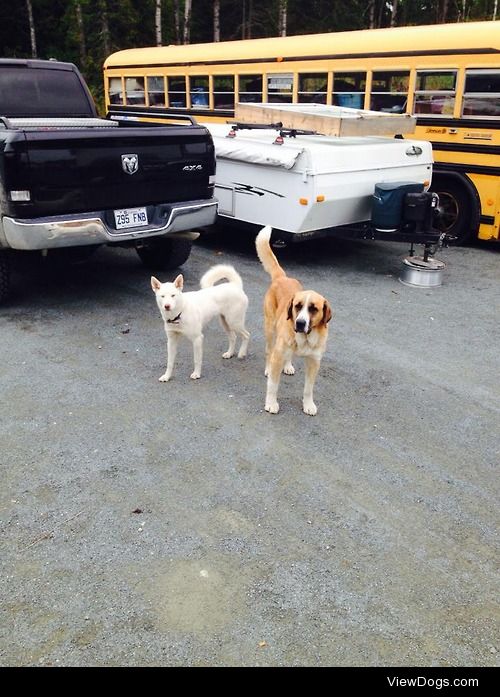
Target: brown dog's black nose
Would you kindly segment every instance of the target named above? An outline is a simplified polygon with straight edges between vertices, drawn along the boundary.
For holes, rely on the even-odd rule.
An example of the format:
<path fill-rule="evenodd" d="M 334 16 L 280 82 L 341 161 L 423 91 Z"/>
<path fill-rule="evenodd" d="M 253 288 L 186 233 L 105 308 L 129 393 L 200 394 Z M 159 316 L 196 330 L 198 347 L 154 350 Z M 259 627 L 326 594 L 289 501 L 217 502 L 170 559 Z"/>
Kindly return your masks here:
<path fill-rule="evenodd" d="M 297 319 L 295 323 L 295 331 L 299 333 L 304 333 L 306 325 L 306 321 L 303 319 Z"/>

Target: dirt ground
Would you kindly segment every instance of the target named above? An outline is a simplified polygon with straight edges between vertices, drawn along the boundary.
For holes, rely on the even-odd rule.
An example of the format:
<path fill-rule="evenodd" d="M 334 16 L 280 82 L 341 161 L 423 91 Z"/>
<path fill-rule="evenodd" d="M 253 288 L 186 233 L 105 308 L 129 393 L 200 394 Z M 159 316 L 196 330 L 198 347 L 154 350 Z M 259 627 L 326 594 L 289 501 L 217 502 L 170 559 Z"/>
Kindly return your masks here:
<path fill-rule="evenodd" d="M 181 344 L 173 381 L 158 382 L 165 367 L 165 335 L 150 286 L 150 276 L 132 251 L 103 249 L 84 265 L 49 273 L 37 268 L 15 276 L 13 299 L 0 308 L 0 449 L 3 471 L 0 506 L 2 545 L 0 663 L 4 666 L 488 666 L 498 665 L 498 481 L 500 249 L 493 247 L 449 248 L 436 255 L 447 263 L 441 288 L 409 288 L 398 281 L 405 244 L 323 241 L 276 251 L 285 269 L 330 299 L 335 313 L 315 393 L 318 415 L 310 418 L 300 410 L 304 371 L 299 361 L 296 376 L 283 376 L 278 416 L 264 412 L 262 300 L 268 282 L 249 237 L 232 230 L 198 242 L 183 269 L 186 289 L 195 289 L 202 273 L 213 263 L 232 263 L 241 272 L 249 299 L 250 352 L 246 360 L 222 360 L 226 339 L 216 320 L 206 328 L 203 379 L 192 382 L 192 346 Z M 157 273 L 163 281 L 176 275 Z"/>

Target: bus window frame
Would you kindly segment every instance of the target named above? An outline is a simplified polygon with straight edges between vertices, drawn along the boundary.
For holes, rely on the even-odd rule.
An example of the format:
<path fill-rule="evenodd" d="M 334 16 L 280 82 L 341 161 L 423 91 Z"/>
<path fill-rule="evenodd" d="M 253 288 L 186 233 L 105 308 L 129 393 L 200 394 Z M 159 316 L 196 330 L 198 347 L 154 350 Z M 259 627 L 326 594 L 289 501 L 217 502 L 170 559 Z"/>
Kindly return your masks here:
<path fill-rule="evenodd" d="M 184 73 L 174 73 L 165 75 L 166 85 L 166 96 L 168 100 L 167 104 L 168 108 L 177 109 L 187 109 L 191 108 L 189 102 L 188 81 L 188 74 Z M 171 103 L 170 92 L 172 92 L 175 94 L 185 94 L 185 104 L 182 106 L 173 106 Z M 172 79 L 183 79 L 185 88 L 184 93 L 177 90 L 171 90 L 169 82 Z"/>
<path fill-rule="evenodd" d="M 109 103 L 113 104 L 110 99 L 110 82 L 113 80 L 120 80 L 120 89 L 119 93 L 120 98 L 120 102 L 115 104 L 122 106 L 126 105 L 125 100 L 125 77 L 123 74 L 119 76 L 114 75 L 108 76 L 107 85 L 107 91 L 108 93 L 107 98 Z"/>
<path fill-rule="evenodd" d="M 292 69 L 284 71 L 283 70 L 277 71 L 266 71 L 263 76 L 266 87 L 266 97 L 265 102 L 270 103 L 283 104 L 294 103 L 294 95 L 296 96 L 297 92 L 296 88 L 297 78 L 297 72 Z M 291 91 L 283 93 L 279 92 L 269 92 L 269 82 L 274 78 L 283 76 L 284 75 L 291 75 Z M 280 100 L 276 99 L 270 100 L 270 96 L 274 98 L 279 96 L 282 94 L 290 96 L 290 100 Z"/>
<path fill-rule="evenodd" d="M 457 111 L 457 106 L 462 100 L 460 95 L 461 77 L 461 69 L 457 67 L 447 67 L 441 66 L 433 68 L 421 68 L 417 66 L 414 68 L 415 74 L 415 82 L 412 97 L 412 113 L 418 118 L 444 119 L 455 118 Z M 454 90 L 421 90 L 417 89 L 419 74 L 451 73 L 455 75 Z M 430 111 L 426 112 L 416 111 L 416 102 L 419 95 L 442 98 L 443 102 L 442 111 L 439 113 Z M 447 112 L 443 111 L 446 103 L 446 99 L 452 97 L 453 108 Z M 432 110 L 432 99 L 429 103 Z"/>
<path fill-rule="evenodd" d="M 296 97 L 294 97 L 294 102 L 303 104 L 314 103 L 310 101 L 305 101 L 301 102 L 299 99 L 299 95 L 304 94 L 317 94 L 319 91 L 311 92 L 300 91 L 300 77 L 317 76 L 324 75 L 326 79 L 325 101 L 324 104 L 329 105 L 329 97 L 331 101 L 331 93 L 329 90 L 329 79 L 333 71 L 321 70 L 323 71 L 315 70 L 302 70 L 296 69 L 294 75 L 296 82 Z"/>
<path fill-rule="evenodd" d="M 146 106 L 166 107 L 167 105 L 166 83 L 166 79 L 164 74 L 149 74 L 144 76 L 146 88 L 145 97 L 146 95 Z M 150 78 L 157 78 L 162 80 L 163 84 L 163 104 L 157 104 L 151 105 L 150 100 L 150 92 L 148 83 Z"/>
<path fill-rule="evenodd" d="M 498 75 L 500 80 L 500 68 L 487 67 L 483 68 L 475 66 L 470 68 L 466 66 L 464 69 L 463 84 L 459 118 L 462 119 L 473 119 L 482 122 L 494 121 L 499 119 L 500 115 L 464 114 L 465 104 L 465 100 L 467 96 L 472 97 L 472 96 L 488 98 L 495 97 L 500 100 L 500 92 L 488 93 L 466 92 L 466 82 L 468 74 L 476 74 L 488 72 Z"/>
<path fill-rule="evenodd" d="M 234 109 L 236 102 L 236 73 L 227 71 L 224 73 L 216 73 L 210 75 L 211 81 L 210 87 L 211 109 L 215 111 L 225 111 L 229 107 L 215 107 L 215 94 L 219 95 L 228 94 L 233 96 L 233 102 L 232 109 Z M 232 79 L 232 91 L 215 90 L 215 81 L 218 79 Z"/>
<path fill-rule="evenodd" d="M 394 113 L 408 113 L 409 98 L 412 74 L 414 69 L 408 66 L 404 67 L 387 67 L 370 69 L 369 81 L 367 77 L 367 85 L 366 90 L 368 98 L 366 109 L 374 110 L 372 104 L 372 97 L 375 95 L 386 95 L 398 97 L 405 97 L 402 110 Z M 407 79 L 408 85 L 406 90 L 401 92 L 388 92 L 374 91 L 373 88 L 374 76 L 381 73 L 386 73 L 390 75 L 401 74 L 407 75 Z M 379 109 L 385 113 L 391 113 L 391 110 L 386 111 Z"/>
<path fill-rule="evenodd" d="M 361 96 L 359 107 L 348 103 L 348 98 L 346 104 L 336 104 L 336 106 L 343 106 L 353 108 L 366 108 L 367 99 L 369 84 L 368 80 L 370 75 L 370 84 L 371 82 L 371 69 L 364 69 L 350 68 L 347 66 L 339 70 L 333 70 L 332 82 L 331 103 L 335 106 L 335 95 L 349 95 L 351 99 L 356 103 L 359 101 L 354 99 L 355 96 Z M 364 88 L 360 90 L 351 90 L 347 89 L 343 90 L 335 90 L 335 82 L 337 76 L 348 75 L 350 74 L 357 74 L 364 75 Z M 361 82 L 363 82 L 363 78 L 361 78 Z"/>
<path fill-rule="evenodd" d="M 197 73 L 195 74 L 189 74 L 187 77 L 187 85 L 189 88 L 189 99 L 188 104 L 190 105 L 186 108 L 191 108 L 203 110 L 210 110 L 210 74 L 205 74 Z M 207 91 L 199 92 L 198 94 L 206 96 L 206 104 L 193 104 L 193 99 L 192 92 L 193 94 L 192 81 L 198 79 L 202 79 L 207 81 Z"/>
<path fill-rule="evenodd" d="M 242 78 L 255 77 L 261 77 L 261 85 L 262 89 L 260 93 L 261 95 L 261 100 L 253 102 L 249 101 L 246 103 L 263 103 L 267 101 L 267 83 L 265 79 L 265 74 L 253 71 L 254 72 L 242 72 L 235 75 L 235 78 L 237 78 L 237 102 L 236 99 L 236 84 L 235 87 L 235 104 L 241 100 L 241 95 L 240 82 Z M 242 94 L 260 94 L 257 92 L 251 91 L 246 91 Z"/>
<path fill-rule="evenodd" d="M 146 95 L 146 76 L 142 75 L 130 75 L 125 77 L 124 86 L 124 104 L 131 106 L 147 106 Z M 136 93 L 142 93 L 143 97 L 143 102 L 137 102 L 135 101 L 129 102 L 129 95 Z M 134 81 L 139 85 L 142 80 L 142 90 L 140 88 L 133 90 L 128 90 L 127 85 L 127 81 Z"/>

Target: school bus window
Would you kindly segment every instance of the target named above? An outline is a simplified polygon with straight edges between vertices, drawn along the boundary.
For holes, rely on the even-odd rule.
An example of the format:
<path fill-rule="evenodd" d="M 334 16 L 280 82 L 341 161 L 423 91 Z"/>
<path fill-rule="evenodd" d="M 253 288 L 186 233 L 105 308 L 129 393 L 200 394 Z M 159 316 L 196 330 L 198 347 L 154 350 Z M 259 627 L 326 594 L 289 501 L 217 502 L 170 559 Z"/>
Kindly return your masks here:
<path fill-rule="evenodd" d="M 122 81 L 120 77 L 113 77 L 109 79 L 108 85 L 109 99 L 110 104 L 122 104 Z"/>
<path fill-rule="evenodd" d="M 293 94 L 293 73 L 283 73 L 279 74 L 271 74 L 267 75 L 267 81 L 268 95 L 267 99 L 269 103 L 291 103 Z"/>
<path fill-rule="evenodd" d="M 239 102 L 262 102 L 262 83 L 263 85 L 262 75 L 239 75 Z"/>
<path fill-rule="evenodd" d="M 234 76 L 214 76 L 213 83 L 214 109 L 234 109 Z"/>
<path fill-rule="evenodd" d="M 362 108 L 364 103 L 364 94 L 366 86 L 366 72 L 350 72 L 348 73 L 335 73 L 333 83 L 333 105 L 355 108 Z"/>
<path fill-rule="evenodd" d="M 465 85 L 462 116 L 486 117 L 500 117 L 500 70 L 466 70 Z"/>
<path fill-rule="evenodd" d="M 302 103 L 319 103 L 326 104 L 327 98 L 327 73 L 311 73 L 307 74 L 298 74 L 298 101 Z"/>
<path fill-rule="evenodd" d="M 184 76 L 173 76 L 167 78 L 169 106 L 173 108 L 186 108 L 186 84 Z"/>
<path fill-rule="evenodd" d="M 131 105 L 145 105 L 145 88 L 144 86 L 145 82 L 143 77 L 127 77 L 125 80 L 125 88 L 126 104 Z"/>
<path fill-rule="evenodd" d="M 414 104 L 414 114 L 424 114 L 432 116 L 449 116 L 453 114 L 455 101 L 456 71 L 417 71 L 417 75 Z"/>
<path fill-rule="evenodd" d="M 409 71 L 387 72 L 374 72 L 372 78 L 372 84 L 370 100 L 370 109 L 380 111 L 396 113 L 404 113 L 406 108 L 409 82 Z"/>
<path fill-rule="evenodd" d="M 209 81 L 208 76 L 194 76 L 189 78 L 190 82 L 190 88 L 191 106 L 199 108 L 208 108 L 209 104 L 208 98 L 209 90 Z"/>
<path fill-rule="evenodd" d="M 152 106 L 165 106 L 164 80 L 163 76 L 148 76 L 147 79 L 147 86 L 149 105 Z"/>

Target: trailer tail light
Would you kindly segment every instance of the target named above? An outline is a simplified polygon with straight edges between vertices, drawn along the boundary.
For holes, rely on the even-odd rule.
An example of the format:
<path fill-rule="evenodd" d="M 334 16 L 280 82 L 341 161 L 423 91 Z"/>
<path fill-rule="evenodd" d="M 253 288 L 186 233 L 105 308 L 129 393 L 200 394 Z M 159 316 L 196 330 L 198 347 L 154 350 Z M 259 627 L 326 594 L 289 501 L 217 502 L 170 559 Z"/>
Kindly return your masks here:
<path fill-rule="evenodd" d="M 302 205 L 308 205 L 308 199 L 306 198 L 299 198 L 299 203 Z"/>
<path fill-rule="evenodd" d="M 9 199 L 13 202 L 29 202 L 31 199 L 31 194 L 29 190 L 11 190 L 9 193 Z"/>
<path fill-rule="evenodd" d="M 316 196 L 316 201 L 319 202 L 323 202 L 325 200 L 325 196 L 323 195 L 320 195 Z"/>

